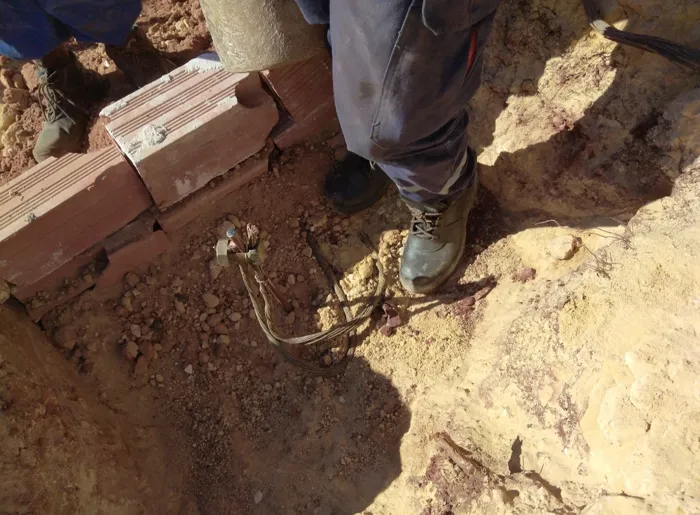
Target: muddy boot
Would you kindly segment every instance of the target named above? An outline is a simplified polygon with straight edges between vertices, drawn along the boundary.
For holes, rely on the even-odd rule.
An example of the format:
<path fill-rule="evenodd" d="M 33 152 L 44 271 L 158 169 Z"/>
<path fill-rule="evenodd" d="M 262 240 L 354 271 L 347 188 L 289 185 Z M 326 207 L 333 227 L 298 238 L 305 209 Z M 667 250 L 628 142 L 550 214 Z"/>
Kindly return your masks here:
<path fill-rule="evenodd" d="M 387 190 L 391 182 L 389 178 L 377 165 L 373 165 L 365 159 L 355 154 L 348 152 L 346 157 L 332 168 L 327 177 L 324 186 L 324 194 L 336 211 L 345 214 L 353 214 L 368 208 L 378 201 Z"/>
<path fill-rule="evenodd" d="M 400 282 L 406 290 L 413 293 L 429 293 L 437 289 L 450 277 L 457 267 L 464 253 L 466 238 L 468 215 L 475 203 L 478 186 L 478 175 L 475 174 L 471 186 L 448 205 L 436 205 L 432 206 L 407 203 L 413 216 L 403 253 L 400 274 Z"/>
<path fill-rule="evenodd" d="M 72 52 L 66 52 L 64 56 L 49 63 L 45 59 L 40 62 L 37 71 L 39 82 L 38 91 L 41 101 L 45 121 L 34 148 L 33 154 L 36 161 L 40 162 L 50 157 L 59 157 L 70 152 L 79 152 L 87 121 L 87 112 L 80 104 L 86 101 L 86 90 L 90 85 L 84 70 Z"/>

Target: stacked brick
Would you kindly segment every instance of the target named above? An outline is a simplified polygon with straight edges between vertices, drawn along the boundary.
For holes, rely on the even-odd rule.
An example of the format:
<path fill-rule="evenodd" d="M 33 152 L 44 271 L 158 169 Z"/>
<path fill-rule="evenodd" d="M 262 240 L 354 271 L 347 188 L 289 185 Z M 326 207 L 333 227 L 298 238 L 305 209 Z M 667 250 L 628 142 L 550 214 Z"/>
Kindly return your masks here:
<path fill-rule="evenodd" d="M 213 54 L 201 56 L 107 108 L 101 113 L 116 145 L 88 154 L 70 154 L 59 159 L 51 158 L 0 188 L 0 281 L 11 285 L 13 295 L 25 304 L 34 318 L 39 319 L 45 312 L 93 287 L 106 288 L 121 282 L 125 274 L 150 262 L 170 247 L 169 235 L 209 210 L 216 202 L 267 171 L 266 144 L 270 136 L 281 149 L 318 134 L 335 120 L 328 60 L 318 59 L 259 74 L 234 74 L 225 71 Z"/>

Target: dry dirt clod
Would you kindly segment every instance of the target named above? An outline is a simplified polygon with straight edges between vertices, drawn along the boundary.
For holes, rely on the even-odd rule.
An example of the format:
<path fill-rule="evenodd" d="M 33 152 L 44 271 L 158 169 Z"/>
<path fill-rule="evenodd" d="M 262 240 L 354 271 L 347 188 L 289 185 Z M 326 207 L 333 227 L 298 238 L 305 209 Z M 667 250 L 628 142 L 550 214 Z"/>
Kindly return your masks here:
<path fill-rule="evenodd" d="M 523 283 L 535 279 L 536 275 L 536 270 L 532 268 L 526 267 L 517 272 L 512 275 L 512 280 Z"/>
<path fill-rule="evenodd" d="M 553 258 L 559 260 L 570 260 L 581 246 L 581 239 L 571 235 L 564 235 L 553 238 L 547 245 L 547 253 Z"/>
<path fill-rule="evenodd" d="M 208 308 L 215 308 L 219 305 L 220 301 L 218 297 L 213 294 L 209 292 L 202 294 L 202 298 L 205 304 Z"/>
<path fill-rule="evenodd" d="M 229 334 L 229 330 L 227 326 L 222 323 L 218 323 L 213 329 L 215 334 L 220 335 L 224 335 Z"/>
<path fill-rule="evenodd" d="M 209 316 L 205 318 L 207 323 L 210 327 L 214 327 L 221 323 L 223 319 L 223 314 L 221 313 L 216 313 Z"/>
<path fill-rule="evenodd" d="M 209 264 L 209 271 L 211 279 L 214 280 L 218 279 L 223 269 L 224 268 L 220 265 L 214 260 L 212 260 Z"/>
<path fill-rule="evenodd" d="M 75 347 L 76 343 L 77 336 L 72 326 L 65 326 L 58 329 L 54 334 L 54 340 L 63 348 L 67 350 L 71 350 Z"/>
<path fill-rule="evenodd" d="M 137 358 L 134 370 L 135 374 L 142 375 L 146 373 L 149 365 L 149 360 L 143 355 L 141 355 Z"/>
<path fill-rule="evenodd" d="M 149 342 L 145 342 L 139 345 L 139 350 L 143 356 L 145 356 L 148 361 L 152 361 L 156 356 L 155 347 Z"/>
<path fill-rule="evenodd" d="M 124 279 L 126 283 L 129 287 L 134 288 L 140 281 L 139 277 L 134 273 L 133 272 L 129 272 L 125 275 Z"/>
<path fill-rule="evenodd" d="M 132 360 L 136 359 L 139 353 L 139 348 L 136 343 L 132 341 L 127 341 L 122 347 L 122 353 L 124 357 L 128 360 Z"/>
<path fill-rule="evenodd" d="M 175 303 L 175 309 L 181 314 L 185 313 L 186 309 L 185 305 L 181 302 L 176 300 Z"/>
<path fill-rule="evenodd" d="M 199 357 L 199 362 L 203 364 L 209 363 L 210 357 L 208 353 L 203 351 L 204 352 L 200 352 Z"/>

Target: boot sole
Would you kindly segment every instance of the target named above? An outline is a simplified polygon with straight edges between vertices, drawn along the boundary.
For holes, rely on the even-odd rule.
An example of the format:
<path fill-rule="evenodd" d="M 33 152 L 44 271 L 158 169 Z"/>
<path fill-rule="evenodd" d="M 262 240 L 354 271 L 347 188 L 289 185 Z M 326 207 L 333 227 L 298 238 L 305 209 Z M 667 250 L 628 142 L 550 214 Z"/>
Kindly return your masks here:
<path fill-rule="evenodd" d="M 399 277 L 401 283 L 404 289 L 413 294 L 426 294 L 434 292 L 450 279 L 462 261 L 466 247 L 467 240 L 466 231 L 469 221 L 469 215 L 471 211 L 477 204 L 477 195 L 479 187 L 479 176 L 477 171 L 474 180 L 475 183 L 472 187 L 470 193 L 469 207 L 466 214 L 467 222 L 466 220 L 464 240 L 458 255 L 443 276 L 437 279 L 431 283 L 426 285 L 422 285 L 418 288 L 405 284 L 403 278 Z"/>

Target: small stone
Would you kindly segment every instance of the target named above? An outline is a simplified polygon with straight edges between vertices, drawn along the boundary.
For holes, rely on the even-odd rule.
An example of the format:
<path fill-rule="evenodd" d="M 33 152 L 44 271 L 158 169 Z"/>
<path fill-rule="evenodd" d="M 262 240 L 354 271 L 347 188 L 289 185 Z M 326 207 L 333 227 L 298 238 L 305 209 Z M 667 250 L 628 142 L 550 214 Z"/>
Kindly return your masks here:
<path fill-rule="evenodd" d="M 345 404 L 345 402 L 346 402 L 344 397 L 340 396 L 338 399 L 340 403 L 341 404 Z"/>
<path fill-rule="evenodd" d="M 210 327 L 206 322 L 202 322 L 201 325 L 201 329 L 206 333 L 212 332 Z"/>
<path fill-rule="evenodd" d="M 142 355 L 146 357 L 150 361 L 155 360 L 156 353 L 153 345 L 149 342 L 145 342 L 139 345 L 139 349 Z"/>
<path fill-rule="evenodd" d="M 321 228 L 327 223 L 328 219 L 327 215 L 323 213 L 321 213 L 312 217 L 310 220 L 311 225 L 315 228 Z"/>
<path fill-rule="evenodd" d="M 229 316 L 229 319 L 233 322 L 237 322 L 241 320 L 242 319 L 242 315 L 240 313 L 236 312 L 232 312 Z"/>
<path fill-rule="evenodd" d="M 140 326 L 136 324 L 133 324 L 130 326 L 130 330 L 132 334 L 135 338 L 140 338 L 142 334 Z"/>
<path fill-rule="evenodd" d="M 251 340 L 249 344 L 251 348 L 252 347 L 254 348 L 257 347 L 257 342 L 255 340 Z"/>
<path fill-rule="evenodd" d="M 285 316 L 284 319 L 285 324 L 289 325 L 294 324 L 294 323 L 296 319 L 296 315 L 294 311 L 292 311 Z"/>
<path fill-rule="evenodd" d="M 209 354 L 206 352 L 200 352 L 199 357 L 199 359 L 200 363 L 205 364 L 209 362 L 210 358 Z"/>
<path fill-rule="evenodd" d="M 137 358 L 134 371 L 136 374 L 141 375 L 145 374 L 147 372 L 149 361 L 143 354 Z"/>
<path fill-rule="evenodd" d="M 222 322 L 223 318 L 223 314 L 221 313 L 214 313 L 216 314 L 209 315 L 206 319 L 207 324 L 211 327 L 214 327 Z"/>
<path fill-rule="evenodd" d="M 194 373 L 193 366 L 190 364 L 185 367 L 184 372 L 189 375 L 191 375 Z"/>
<path fill-rule="evenodd" d="M 302 254 L 306 257 L 310 258 L 313 254 L 313 252 L 311 248 L 307 246 L 307 247 L 302 250 Z"/>
<path fill-rule="evenodd" d="M 122 348 L 122 352 L 125 358 L 129 360 L 134 360 L 138 356 L 139 350 L 138 345 L 132 341 L 128 341 Z"/>
<path fill-rule="evenodd" d="M 215 308 L 219 305 L 220 301 L 219 298 L 211 293 L 207 292 L 202 295 L 202 298 L 205 304 L 208 308 Z"/>
<path fill-rule="evenodd" d="M 214 260 L 209 263 L 209 267 L 210 277 L 214 280 L 218 279 L 218 278 L 221 273 L 223 269 L 224 268 L 215 261 L 217 260 Z"/>
<path fill-rule="evenodd" d="M 129 312 L 133 312 L 134 310 L 131 297 L 129 296 L 126 296 L 122 297 L 121 302 L 122 306 Z"/>
<path fill-rule="evenodd" d="M 185 305 L 181 302 L 176 300 L 175 303 L 175 307 L 178 312 L 178 313 L 182 314 L 185 313 L 186 309 Z"/>
<path fill-rule="evenodd" d="M 259 504 L 262 500 L 263 498 L 263 494 L 261 491 L 257 491 L 254 495 L 254 502 L 255 504 Z"/>
<path fill-rule="evenodd" d="M 553 258 L 559 260 L 568 260 L 572 258 L 581 245 L 581 239 L 571 235 L 564 235 L 553 238 L 547 245 L 547 253 Z"/>
<path fill-rule="evenodd" d="M 69 326 L 64 326 L 57 330 L 54 334 L 54 339 L 63 349 L 70 350 L 74 348 L 76 344 L 76 340 L 77 336 L 74 330 Z"/>
<path fill-rule="evenodd" d="M 155 379 L 156 377 L 156 381 L 160 383 L 164 382 L 164 377 L 160 374 L 156 374 Z"/>
<path fill-rule="evenodd" d="M 130 286 L 128 287 L 134 288 L 140 281 L 139 277 L 134 273 L 133 272 L 128 272 L 125 276 L 124 278 L 125 282 Z"/>
<path fill-rule="evenodd" d="M 287 279 L 287 284 L 290 286 L 292 286 L 296 284 L 296 278 L 293 274 L 289 274 L 288 278 Z"/>
<path fill-rule="evenodd" d="M 266 384 L 265 383 L 264 388 L 267 391 L 271 391 L 272 389 L 272 385 L 268 384 Z"/>
<path fill-rule="evenodd" d="M 146 284 L 148 284 L 150 286 L 157 284 L 157 279 L 153 276 L 150 275 L 146 277 Z"/>
<path fill-rule="evenodd" d="M 214 333 L 220 335 L 225 335 L 229 333 L 229 329 L 228 328 L 225 324 L 221 323 L 220 323 L 213 327 Z"/>
<path fill-rule="evenodd" d="M 324 355 L 322 360 L 324 365 L 328 367 L 330 367 L 333 363 L 332 357 L 328 354 L 327 354 L 325 355 Z"/>
<path fill-rule="evenodd" d="M 297 274 L 296 280 L 298 283 L 302 283 L 305 282 L 305 279 L 303 275 L 299 274 L 298 276 Z"/>
<path fill-rule="evenodd" d="M 156 352 L 161 352 L 163 348 L 161 344 L 159 343 L 155 343 L 154 346 L 154 350 L 155 348 Z"/>
<path fill-rule="evenodd" d="M 218 336 L 217 341 L 220 345 L 229 345 L 230 343 L 230 338 L 229 336 L 225 334 L 222 334 Z"/>

